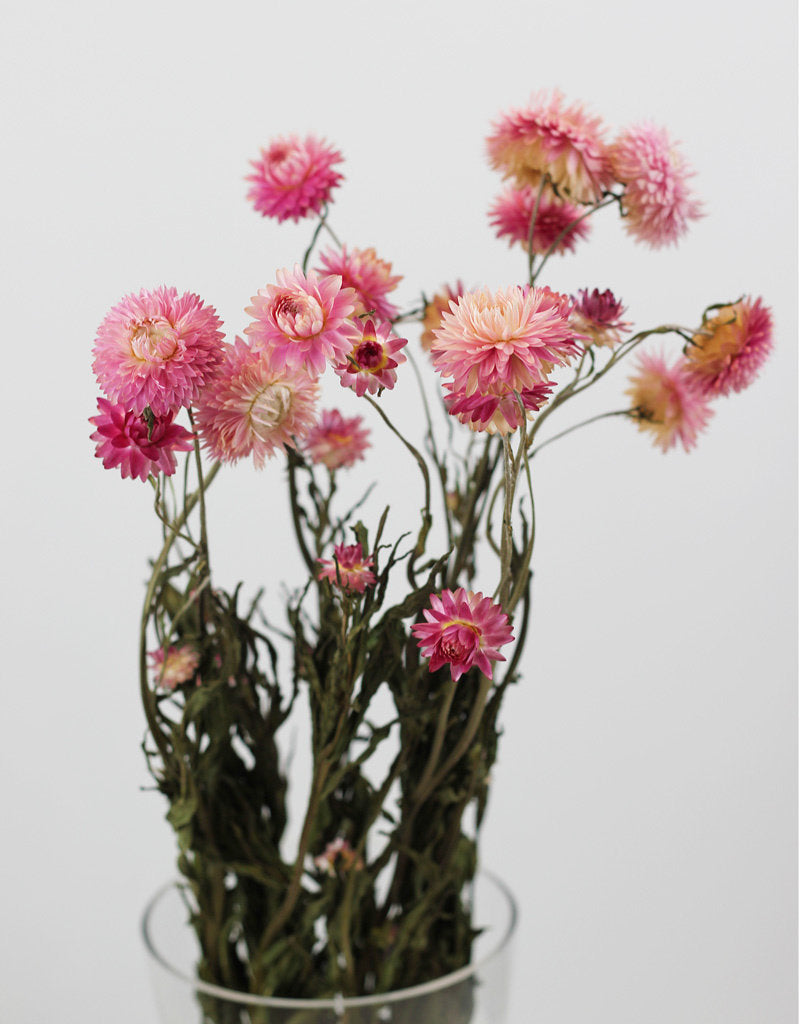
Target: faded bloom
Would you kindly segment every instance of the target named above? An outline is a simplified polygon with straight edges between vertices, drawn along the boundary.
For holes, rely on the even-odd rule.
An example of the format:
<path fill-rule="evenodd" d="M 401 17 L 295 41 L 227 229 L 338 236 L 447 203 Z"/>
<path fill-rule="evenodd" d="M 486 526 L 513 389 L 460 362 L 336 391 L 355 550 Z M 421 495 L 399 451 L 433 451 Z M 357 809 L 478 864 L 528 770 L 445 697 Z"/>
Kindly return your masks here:
<path fill-rule="evenodd" d="M 676 243 L 687 230 L 690 222 L 702 216 L 701 205 L 693 196 L 686 183 L 693 174 L 664 129 L 648 123 L 642 123 L 626 130 L 618 136 L 609 151 L 615 177 L 625 186 L 621 202 L 625 228 L 632 237 L 654 248 Z"/>
<path fill-rule="evenodd" d="M 386 322 L 376 325 L 372 318 L 353 322 L 358 333 L 344 359 L 335 365 L 335 372 L 340 377 L 342 385 L 351 388 L 360 397 L 368 391 L 373 394 L 384 388 L 392 389 L 396 382 L 396 367 L 407 359 L 400 349 L 406 345 L 407 341 L 392 334 L 391 325 Z"/>
<path fill-rule="evenodd" d="M 506 660 L 498 649 L 513 640 L 513 634 L 507 616 L 500 607 L 482 594 L 459 588 L 454 592 L 447 589 L 439 595 L 431 595 L 430 609 L 422 611 L 427 622 L 414 624 L 411 630 L 423 655 L 430 659 L 429 670 L 434 671 L 450 663 L 451 678 L 456 681 L 474 665 L 489 678 L 493 678 L 490 660 Z"/>
<path fill-rule="evenodd" d="M 450 310 L 450 302 L 457 302 L 466 289 L 459 279 L 454 286 L 444 285 L 442 291 L 436 293 L 431 300 L 426 303 L 423 318 L 423 331 L 420 337 L 420 342 L 424 350 L 429 352 L 435 340 L 434 331 L 442 325 L 442 314 Z"/>
<path fill-rule="evenodd" d="M 623 334 L 632 325 L 622 319 L 625 308 L 608 288 L 602 293 L 596 288 L 590 292 L 586 289 L 580 289 L 577 298 L 573 297 L 573 309 L 571 321 L 576 331 L 586 336 L 589 343 L 599 346 L 612 347 L 620 342 Z"/>
<path fill-rule="evenodd" d="M 735 303 L 714 308 L 706 312 L 701 329 L 694 336 L 686 351 L 690 374 L 710 397 L 741 391 L 752 383 L 772 348 L 772 317 L 770 309 L 763 304 L 761 299 L 748 297 Z"/>
<path fill-rule="evenodd" d="M 294 368 L 302 367 L 319 376 L 325 368 L 326 360 L 340 362 L 351 346 L 354 330 L 350 317 L 355 307 L 355 294 L 352 289 L 341 287 L 341 279 L 337 274 L 320 278 L 312 271 L 306 278 L 298 264 L 293 270 L 281 269 L 276 272 L 277 285 L 269 284 L 251 299 L 252 305 L 244 310 L 255 320 L 244 331 L 253 341 L 273 351 L 275 360 Z"/>
<path fill-rule="evenodd" d="M 315 421 L 319 385 L 305 370 L 288 367 L 276 359 L 272 351 L 256 346 L 252 347 L 238 337 L 233 345 L 226 346 L 223 363 L 203 391 L 197 406 L 197 421 L 204 446 L 216 458 L 228 463 L 253 454 L 255 466 L 262 468 L 265 458 L 288 446 L 295 447 L 294 435 L 302 437 Z"/>
<path fill-rule="evenodd" d="M 532 252 L 542 255 L 548 253 L 553 245 L 554 254 L 562 254 L 573 251 L 578 240 L 585 239 L 591 231 L 587 220 L 578 221 L 583 211 L 575 204 L 560 199 L 549 189 L 545 189 L 541 195 L 536 215 L 532 243 Z M 531 219 L 535 207 L 538 190 L 528 185 L 519 188 L 512 185 L 505 189 L 489 208 L 490 221 L 499 238 L 507 237 L 510 245 L 518 243 L 528 252 Z"/>
<path fill-rule="evenodd" d="M 366 587 L 372 585 L 377 581 L 372 569 L 374 564 L 373 559 L 364 557 L 361 544 L 357 543 L 352 545 L 339 544 L 334 546 L 334 560 L 318 559 L 321 569 L 317 576 L 319 580 L 325 579 L 347 591 L 364 592 Z"/>
<path fill-rule="evenodd" d="M 516 394 L 508 385 L 501 383 L 489 385 L 470 393 L 455 386 L 452 381 L 442 383 L 445 390 L 445 402 L 448 412 L 475 431 L 505 435 L 519 428 L 523 418 L 522 406 L 528 419 L 549 400 L 554 384 L 547 382 L 538 383 Z"/>
<path fill-rule="evenodd" d="M 654 353 L 639 356 L 637 373 L 630 378 L 630 386 L 625 392 L 631 399 L 631 413 L 638 422 L 639 429 L 653 435 L 655 445 L 665 452 L 680 442 L 687 453 L 695 446 L 699 432 L 705 427 L 712 414 L 707 398 L 690 372 L 686 360 L 681 356 L 672 367 L 668 367 L 663 356 Z"/>
<path fill-rule="evenodd" d="M 342 154 L 326 142 L 311 135 L 303 139 L 291 135 L 273 140 L 266 149 L 262 149 L 259 158 L 251 162 L 254 172 L 245 178 L 251 183 L 247 196 L 259 213 L 276 219 L 280 222 L 290 219 L 296 222 L 303 218 L 320 213 L 324 204 L 329 202 L 333 189 L 342 181 L 342 175 L 333 168 L 344 160 Z"/>
<path fill-rule="evenodd" d="M 155 684 L 161 688 L 174 690 L 176 686 L 192 679 L 199 665 L 199 656 L 195 648 L 187 644 L 179 646 L 170 645 L 166 650 L 162 646 L 149 653 Z"/>
<path fill-rule="evenodd" d="M 337 873 L 346 873 L 352 870 L 361 870 L 364 866 L 362 858 L 356 854 L 347 839 L 338 836 L 336 839 L 328 843 L 323 853 L 314 858 L 314 863 L 317 868 L 334 878 Z"/>
<path fill-rule="evenodd" d="M 538 186 L 543 175 L 547 176 L 559 193 L 569 197 L 575 202 L 587 204 L 597 201 L 614 181 L 602 135 L 601 119 L 590 116 L 579 102 L 566 107 L 563 94 L 556 90 L 551 96 L 541 93 L 534 96 L 528 107 L 512 111 L 497 120 L 487 141 L 490 164 L 506 176 L 514 178 L 519 186 L 529 185 Z"/>
<path fill-rule="evenodd" d="M 364 458 L 364 450 L 370 446 L 368 430 L 362 426 L 363 421 L 361 415 L 345 419 L 338 410 L 324 410 L 318 422 L 310 429 L 306 435 L 303 447 L 313 463 L 321 464 L 332 470 L 352 466 L 355 462 Z"/>
<path fill-rule="evenodd" d="M 176 288 L 163 286 L 151 291 L 142 289 L 138 295 L 129 294 L 113 307 L 99 327 L 94 348 L 93 368 L 102 391 L 110 399 L 136 413 L 142 413 L 148 406 L 156 417 L 172 413 L 195 401 L 204 382 L 220 360 L 223 334 L 219 329 L 223 324 L 212 307 L 204 305 L 197 295 L 188 292 L 179 297 Z"/>
<path fill-rule="evenodd" d="M 340 275 L 343 287 L 351 287 L 356 293 L 355 315 L 374 314 L 380 319 L 393 320 L 398 316 L 400 310 L 386 299 L 387 294 L 395 289 L 402 279 L 402 275 L 391 275 L 392 263 L 378 258 L 374 248 L 348 250 L 344 245 L 340 251 L 330 250 L 320 255 L 322 266 L 318 270 L 319 274 Z"/>
<path fill-rule="evenodd" d="M 99 413 L 88 421 L 96 427 L 90 438 L 97 442 L 96 456 L 102 459 L 105 469 L 119 468 L 123 478 L 138 478 L 145 482 L 151 474 L 173 475 L 176 468 L 175 452 L 190 451 L 193 446 L 193 435 L 183 427 L 173 422 L 173 414 L 149 418 L 100 397 L 97 401 Z"/>

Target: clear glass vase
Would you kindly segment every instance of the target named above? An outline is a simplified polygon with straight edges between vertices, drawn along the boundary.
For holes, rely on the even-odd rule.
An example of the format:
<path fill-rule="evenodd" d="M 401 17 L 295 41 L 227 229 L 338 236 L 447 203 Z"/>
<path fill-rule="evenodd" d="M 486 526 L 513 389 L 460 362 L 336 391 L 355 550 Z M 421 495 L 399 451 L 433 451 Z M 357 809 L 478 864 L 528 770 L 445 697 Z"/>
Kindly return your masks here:
<path fill-rule="evenodd" d="M 160 888 L 143 912 L 142 928 L 161 1024 L 505 1024 L 512 941 L 517 919 L 516 903 L 510 891 L 496 876 L 484 871 L 476 879 L 473 898 L 473 923 L 484 930 L 474 944 L 472 964 L 428 983 L 384 994 L 359 997 L 303 1000 L 253 996 L 205 983 L 193 977 L 198 954 L 197 941 L 188 920 L 187 908 L 175 882 Z"/>

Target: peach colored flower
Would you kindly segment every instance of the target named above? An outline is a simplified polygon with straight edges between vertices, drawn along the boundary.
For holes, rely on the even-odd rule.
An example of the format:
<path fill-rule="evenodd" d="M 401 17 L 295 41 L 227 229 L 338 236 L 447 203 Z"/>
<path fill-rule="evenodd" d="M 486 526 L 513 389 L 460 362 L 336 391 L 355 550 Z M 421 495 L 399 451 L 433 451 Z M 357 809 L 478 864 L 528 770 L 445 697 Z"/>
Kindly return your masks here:
<path fill-rule="evenodd" d="M 372 318 L 354 321 L 358 333 L 344 359 L 335 366 L 335 372 L 340 377 L 342 385 L 355 391 L 361 397 L 368 391 L 373 394 L 384 388 L 392 389 L 396 382 L 396 367 L 407 359 L 400 349 L 407 344 L 407 340 L 393 335 L 390 324 L 385 322 L 377 325 Z"/>
<path fill-rule="evenodd" d="M 347 839 L 338 836 L 336 839 L 328 843 L 324 852 L 320 855 L 314 858 L 314 863 L 317 868 L 334 878 L 339 872 L 345 874 L 352 870 L 362 870 L 364 866 L 363 859 L 357 855 Z"/>
<path fill-rule="evenodd" d="M 588 343 L 603 347 L 613 347 L 621 341 L 623 333 L 632 325 L 621 318 L 626 309 L 608 288 L 602 294 L 596 287 L 591 293 L 586 289 L 580 289 L 577 298 L 573 297 L 573 307 L 571 321 L 576 331 L 587 337 Z"/>
<path fill-rule="evenodd" d="M 459 279 L 454 286 L 444 285 L 442 291 L 436 293 L 430 301 L 426 302 L 423 318 L 423 331 L 420 337 L 420 343 L 424 350 L 429 352 L 435 340 L 434 331 L 442 326 L 442 313 L 449 311 L 451 302 L 457 302 L 466 289 Z"/>
<path fill-rule="evenodd" d="M 342 175 L 332 168 L 343 161 L 343 155 L 323 140 L 311 135 L 303 139 L 291 135 L 274 139 L 266 149 L 262 149 L 259 158 L 250 162 L 255 171 L 245 178 L 252 183 L 246 196 L 262 216 L 272 217 L 281 222 L 291 218 L 294 222 L 321 212 L 323 205 L 329 201 L 333 190 L 342 181 Z"/>
<path fill-rule="evenodd" d="M 174 690 L 178 685 L 193 679 L 199 665 L 199 656 L 195 648 L 187 644 L 179 646 L 170 645 L 166 650 L 162 646 L 149 653 L 155 685 L 162 688 Z"/>
<path fill-rule="evenodd" d="M 748 297 L 735 303 L 713 308 L 706 313 L 701 327 L 685 351 L 692 377 L 710 397 L 741 391 L 752 383 L 772 349 L 772 317 L 770 309 L 764 305 L 761 298 Z"/>
<path fill-rule="evenodd" d="M 573 251 L 577 242 L 589 236 L 590 228 L 587 220 L 577 221 L 583 211 L 575 204 L 560 199 L 549 189 L 545 189 L 541 196 L 535 222 L 532 243 L 533 253 L 545 255 L 560 237 L 560 240 L 553 250 L 556 255 Z M 538 190 L 528 185 L 521 188 L 512 185 L 508 187 L 497 198 L 489 209 L 490 221 L 499 238 L 507 237 L 510 245 L 518 243 L 528 252 L 530 225 Z"/>
<path fill-rule="evenodd" d="M 631 413 L 638 422 L 639 429 L 652 435 L 656 446 L 665 452 L 680 442 L 687 453 L 695 446 L 699 432 L 704 429 L 712 414 L 707 398 L 689 371 L 687 361 L 681 356 L 673 366 L 668 367 L 662 355 L 646 354 L 639 357 L 637 373 L 630 378 L 630 386 L 625 392 L 631 399 Z"/>
<path fill-rule="evenodd" d="M 317 576 L 318 580 L 326 579 L 336 586 L 348 591 L 364 592 L 367 586 L 371 586 L 377 581 L 372 569 L 374 563 L 373 559 L 364 557 L 361 544 L 357 543 L 352 545 L 338 544 L 334 546 L 334 560 L 318 559 L 321 568 Z"/>
<path fill-rule="evenodd" d="M 321 464 L 332 470 L 351 466 L 356 462 L 364 458 L 364 450 L 370 446 L 368 430 L 362 426 L 363 421 L 361 415 L 345 419 L 338 410 L 323 410 L 319 420 L 307 433 L 303 445 L 305 451 L 313 463 Z"/>
<path fill-rule="evenodd" d="M 448 663 L 454 682 L 475 665 L 491 680 L 492 676 L 491 660 L 506 660 L 498 649 L 514 639 L 508 618 L 501 608 L 482 594 L 459 588 L 455 591 L 445 590 L 439 595 L 431 595 L 430 608 L 423 611 L 426 622 L 413 625 L 411 630 L 423 655 L 430 659 L 429 669 L 433 672 Z"/>
<path fill-rule="evenodd" d="M 172 422 L 173 415 L 146 418 L 102 397 L 97 399 L 98 413 L 88 421 L 96 427 L 90 438 L 97 442 L 95 455 L 103 460 L 104 469 L 119 468 L 123 478 L 138 478 L 145 482 L 151 474 L 157 476 L 160 471 L 168 476 L 174 474 L 176 467 L 175 452 L 190 451 L 193 446 L 193 435 L 183 427 Z"/>
<path fill-rule="evenodd" d="M 443 385 L 445 392 L 444 400 L 448 412 L 475 431 L 505 435 L 519 428 L 522 423 L 523 413 L 520 402 L 528 419 L 549 400 L 554 384 L 550 382 L 539 383 L 516 394 L 508 385 L 501 383 L 486 386 L 470 393 L 447 380 Z"/>
<path fill-rule="evenodd" d="M 392 263 L 378 258 L 374 248 L 348 250 L 344 245 L 341 250 L 329 250 L 320 255 L 322 265 L 318 270 L 319 274 L 338 275 L 342 278 L 342 286 L 352 288 L 356 294 L 355 316 L 373 314 L 384 320 L 393 320 L 399 315 L 399 309 L 386 299 L 387 294 L 395 289 L 402 279 L 402 275 L 391 275 Z"/>

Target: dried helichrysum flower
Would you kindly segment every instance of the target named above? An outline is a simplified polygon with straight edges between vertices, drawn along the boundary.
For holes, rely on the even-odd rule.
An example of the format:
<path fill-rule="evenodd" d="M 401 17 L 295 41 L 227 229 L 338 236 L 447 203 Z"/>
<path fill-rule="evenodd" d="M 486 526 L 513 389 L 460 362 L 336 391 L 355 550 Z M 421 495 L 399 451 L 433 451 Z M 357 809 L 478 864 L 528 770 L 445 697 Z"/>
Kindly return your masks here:
<path fill-rule="evenodd" d="M 451 676 L 454 681 L 475 665 L 489 679 L 493 678 L 491 660 L 506 660 L 498 649 L 513 640 L 513 634 L 507 616 L 500 607 L 482 594 L 459 588 L 455 591 L 445 590 L 440 594 L 431 596 L 430 607 L 422 612 L 426 621 L 412 626 L 412 632 L 423 655 L 430 659 L 429 669 L 434 672 L 446 664 L 450 665 Z"/>
<path fill-rule="evenodd" d="M 320 213 L 324 204 L 328 203 L 334 188 L 342 181 L 342 175 L 333 168 L 344 160 L 342 154 L 323 140 L 311 135 L 301 139 L 294 135 L 274 139 L 251 164 L 254 171 L 245 178 L 251 185 L 246 196 L 262 216 L 271 217 L 281 222 L 291 218 L 294 222 Z"/>

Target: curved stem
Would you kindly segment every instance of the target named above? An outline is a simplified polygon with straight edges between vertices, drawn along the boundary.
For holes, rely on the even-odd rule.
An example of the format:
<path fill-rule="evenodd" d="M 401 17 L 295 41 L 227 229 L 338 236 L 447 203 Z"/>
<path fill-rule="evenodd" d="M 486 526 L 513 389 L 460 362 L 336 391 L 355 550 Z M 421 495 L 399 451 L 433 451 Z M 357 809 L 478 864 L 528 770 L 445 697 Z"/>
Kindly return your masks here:
<path fill-rule="evenodd" d="M 599 414 L 594 416 L 556 434 L 546 440 L 531 450 L 530 457 L 534 456 L 545 447 L 555 441 L 573 432 L 594 422 L 604 419 L 614 417 L 631 415 L 631 409 L 625 409 Z"/>

